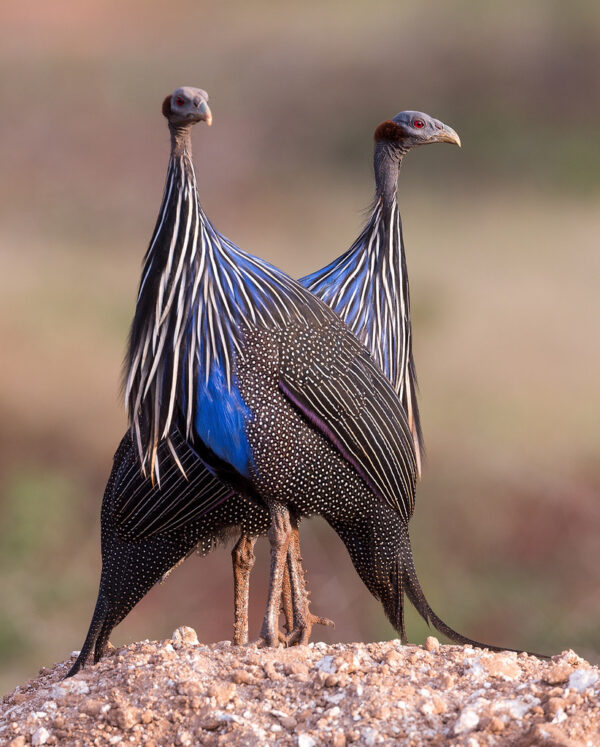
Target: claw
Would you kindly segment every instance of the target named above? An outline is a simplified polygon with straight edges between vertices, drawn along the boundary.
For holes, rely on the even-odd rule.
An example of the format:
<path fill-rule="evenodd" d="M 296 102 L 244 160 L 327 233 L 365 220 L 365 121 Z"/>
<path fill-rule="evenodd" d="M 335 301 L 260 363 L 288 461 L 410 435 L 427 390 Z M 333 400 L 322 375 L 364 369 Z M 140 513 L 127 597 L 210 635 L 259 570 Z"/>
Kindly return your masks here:
<path fill-rule="evenodd" d="M 298 621 L 294 627 L 285 638 L 286 640 L 286 646 L 290 647 L 296 645 L 307 645 L 310 639 L 313 626 L 317 624 L 335 628 L 335 623 L 327 618 L 314 615 L 309 612 L 307 621 Z"/>

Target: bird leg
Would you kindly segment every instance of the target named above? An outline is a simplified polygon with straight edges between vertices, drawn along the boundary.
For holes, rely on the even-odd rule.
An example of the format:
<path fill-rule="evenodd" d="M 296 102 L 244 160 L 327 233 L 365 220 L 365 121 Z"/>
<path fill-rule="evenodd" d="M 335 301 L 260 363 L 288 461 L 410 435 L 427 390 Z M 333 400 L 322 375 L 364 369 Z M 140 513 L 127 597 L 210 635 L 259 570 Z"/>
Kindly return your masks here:
<path fill-rule="evenodd" d="M 287 568 L 289 576 L 290 589 L 293 612 L 293 627 L 288 626 L 288 634 L 285 639 L 287 646 L 308 644 L 312 630 L 313 625 L 318 624 L 335 627 L 334 623 L 329 619 L 313 615 L 309 609 L 309 594 L 307 590 L 300 551 L 299 531 L 296 523 L 292 528 L 292 532 L 287 555 Z"/>
<path fill-rule="evenodd" d="M 283 504 L 273 501 L 268 501 L 271 518 L 271 525 L 268 531 L 268 536 L 271 546 L 271 553 L 270 576 L 266 610 L 261 629 L 258 643 L 264 645 L 272 647 L 279 645 L 279 636 L 278 621 L 282 597 L 283 580 L 286 564 L 286 560 L 292 534 L 289 511 Z"/>
<path fill-rule="evenodd" d="M 249 582 L 250 574 L 255 562 L 254 547 L 258 537 L 242 533 L 232 550 L 232 555 L 234 582 L 234 624 L 233 641 L 235 645 L 242 645 L 248 643 L 248 622 Z"/>
<path fill-rule="evenodd" d="M 288 564 L 290 561 L 290 552 L 292 552 L 292 541 L 288 548 L 288 554 L 283 576 L 282 587 L 282 593 L 280 609 L 285 618 L 286 635 L 281 634 L 281 641 L 285 643 L 289 634 L 290 634 L 294 627 L 294 610 L 292 594 L 292 587 L 290 579 L 290 572 Z"/>

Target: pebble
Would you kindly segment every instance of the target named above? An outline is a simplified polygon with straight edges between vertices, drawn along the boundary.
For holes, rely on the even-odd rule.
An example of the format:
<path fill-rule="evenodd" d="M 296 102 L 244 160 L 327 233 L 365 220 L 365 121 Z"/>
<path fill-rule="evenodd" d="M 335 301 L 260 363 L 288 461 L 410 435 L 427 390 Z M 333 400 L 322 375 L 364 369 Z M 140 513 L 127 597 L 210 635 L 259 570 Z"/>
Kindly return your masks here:
<path fill-rule="evenodd" d="M 273 661 L 268 661 L 263 664 L 263 670 L 265 674 L 266 678 L 275 681 L 282 680 L 283 676 L 276 671 Z"/>
<path fill-rule="evenodd" d="M 519 677 L 521 673 L 521 669 L 516 660 L 500 655 L 494 656 L 485 656 L 480 659 L 481 665 L 488 675 L 499 677 L 508 680 L 514 679 Z"/>
<path fill-rule="evenodd" d="M 473 709 L 465 708 L 461 713 L 454 727 L 454 734 L 457 735 L 468 733 L 477 727 L 479 723 L 479 716 Z"/>
<path fill-rule="evenodd" d="M 550 684 L 558 684 L 567 681 L 573 671 L 572 667 L 564 661 L 561 661 L 551 666 L 544 676 L 544 681 Z"/>
<path fill-rule="evenodd" d="M 439 650 L 440 646 L 439 640 L 433 636 L 428 636 L 425 641 L 425 649 L 430 652 Z"/>
<path fill-rule="evenodd" d="M 297 747 L 316 747 L 317 743 L 314 738 L 307 734 L 299 734 L 297 738 Z"/>
<path fill-rule="evenodd" d="M 32 735 L 31 740 L 31 744 L 35 747 L 46 744 L 50 736 L 49 731 L 44 727 L 39 727 Z"/>
<path fill-rule="evenodd" d="M 594 685 L 599 680 L 599 676 L 597 672 L 591 669 L 579 668 L 570 674 L 568 682 L 568 687 L 579 692 L 583 692 Z"/>
<path fill-rule="evenodd" d="M 187 646 L 198 646 L 199 642 L 196 631 L 192 628 L 187 626 L 181 626 L 174 631 L 171 637 L 174 648 L 178 649 Z"/>
<path fill-rule="evenodd" d="M 337 667 L 334 661 L 334 657 L 331 655 L 325 657 L 315 663 L 315 668 L 323 672 L 330 674 L 335 674 L 337 671 Z"/>
<path fill-rule="evenodd" d="M 236 694 L 237 689 L 235 684 L 232 681 L 227 683 L 215 683 L 210 686 L 207 691 L 207 696 L 215 698 L 216 702 L 219 706 L 223 706 L 231 700 Z"/>

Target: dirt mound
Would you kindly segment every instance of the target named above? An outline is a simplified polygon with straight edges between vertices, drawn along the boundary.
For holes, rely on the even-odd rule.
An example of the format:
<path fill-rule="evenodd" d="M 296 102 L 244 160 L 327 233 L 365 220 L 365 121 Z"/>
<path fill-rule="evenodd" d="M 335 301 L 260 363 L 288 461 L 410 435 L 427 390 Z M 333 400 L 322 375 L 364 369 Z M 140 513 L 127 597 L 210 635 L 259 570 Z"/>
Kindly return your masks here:
<path fill-rule="evenodd" d="M 492 744 L 531 745 L 600 745 L 600 672 L 570 650 L 546 662 L 525 654 L 497 653 L 439 644 L 435 638 L 428 638 L 425 646 L 401 646 L 399 641 L 367 644 L 311 644 L 306 647 L 273 650 L 231 646 L 228 641 L 207 645 L 200 644 L 192 628 L 179 628 L 168 641 L 136 643 L 110 652 L 97 666 L 89 666 L 74 678 L 62 680 L 73 659 L 56 665 L 3 698 L 0 713 L 0 743 L 18 747 L 29 744 L 98 745 L 128 743 L 144 745 L 253 745 L 269 743 L 302 747 L 391 744 L 447 744 L 473 746 Z"/>

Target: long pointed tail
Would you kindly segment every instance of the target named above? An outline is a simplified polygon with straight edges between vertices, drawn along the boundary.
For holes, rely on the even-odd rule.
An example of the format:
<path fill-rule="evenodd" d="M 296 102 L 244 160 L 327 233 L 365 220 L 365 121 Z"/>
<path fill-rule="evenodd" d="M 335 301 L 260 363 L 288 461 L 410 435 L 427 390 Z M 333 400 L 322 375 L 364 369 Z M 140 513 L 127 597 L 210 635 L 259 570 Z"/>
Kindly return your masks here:
<path fill-rule="evenodd" d="M 87 635 L 81 650 L 77 659 L 67 674 L 66 678 L 70 677 L 78 673 L 87 661 L 90 655 L 94 652 L 94 659 L 95 663 L 100 659 L 106 647 L 110 633 L 114 625 L 109 617 L 109 613 L 110 605 L 103 595 L 99 593 L 93 615 Z"/>
<path fill-rule="evenodd" d="M 497 651 L 510 651 L 521 653 L 518 649 L 500 647 L 477 641 L 459 633 L 446 624 L 431 608 L 422 589 L 416 572 L 407 525 L 390 509 L 380 503 L 370 506 L 370 511 L 348 517 L 342 522 L 333 517 L 327 517 L 328 521 L 346 545 L 355 567 L 368 589 L 382 604 L 387 617 L 398 632 L 404 644 L 407 640 L 404 621 L 404 598 L 405 594 L 426 622 L 455 643 Z"/>
<path fill-rule="evenodd" d="M 415 569 L 409 535 L 407 526 L 403 524 L 399 564 L 402 568 L 399 572 L 402 576 L 401 586 L 411 602 L 425 621 L 452 641 L 459 644 L 473 646 L 479 648 L 486 648 L 492 651 L 510 651 L 521 653 L 520 650 L 496 646 L 471 639 L 457 632 L 448 625 L 433 611 L 424 594 Z"/>

